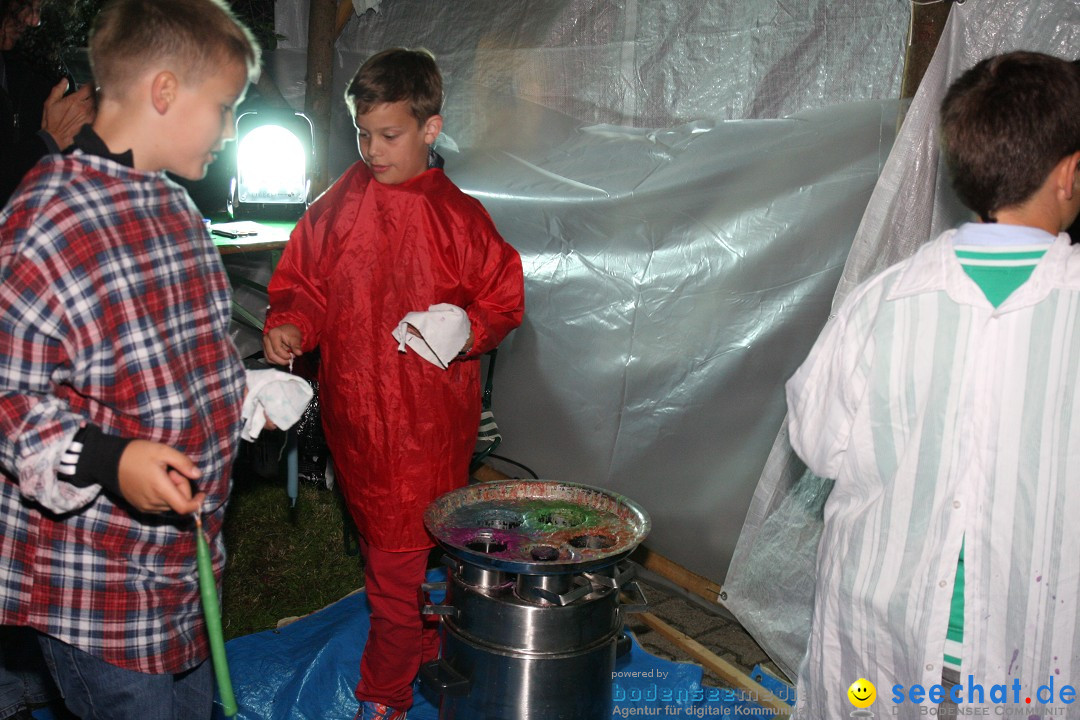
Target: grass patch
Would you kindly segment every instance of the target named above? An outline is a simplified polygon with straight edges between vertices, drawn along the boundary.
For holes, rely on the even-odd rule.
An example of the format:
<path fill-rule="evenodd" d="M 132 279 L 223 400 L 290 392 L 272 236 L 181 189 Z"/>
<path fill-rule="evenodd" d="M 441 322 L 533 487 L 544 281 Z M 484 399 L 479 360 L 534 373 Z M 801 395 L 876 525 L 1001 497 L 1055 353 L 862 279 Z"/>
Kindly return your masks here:
<path fill-rule="evenodd" d="M 232 498 L 225 517 L 223 532 L 228 555 L 222 592 L 222 624 L 226 639 L 275 628 L 280 619 L 308 614 L 340 599 L 363 584 L 360 557 L 346 554 L 343 539 L 341 503 L 336 492 L 301 481 L 296 508 L 289 508 L 283 473 L 280 479 L 265 480 L 241 464 L 237 471 Z"/>

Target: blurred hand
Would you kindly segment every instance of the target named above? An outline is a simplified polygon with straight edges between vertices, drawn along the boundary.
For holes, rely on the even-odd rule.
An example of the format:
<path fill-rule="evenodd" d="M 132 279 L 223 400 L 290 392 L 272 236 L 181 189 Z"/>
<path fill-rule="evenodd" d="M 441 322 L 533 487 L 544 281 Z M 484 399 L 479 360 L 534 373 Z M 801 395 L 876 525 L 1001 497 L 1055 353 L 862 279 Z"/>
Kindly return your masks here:
<path fill-rule="evenodd" d="M 299 328 L 293 324 L 285 324 L 267 331 L 263 337 L 264 355 L 269 362 L 279 365 L 288 365 L 291 359 L 301 355 L 302 337 Z"/>
<path fill-rule="evenodd" d="M 86 84 L 70 95 L 65 96 L 69 81 L 65 78 L 56 84 L 45 101 L 42 118 L 42 128 L 52 136 L 61 150 L 65 149 L 71 145 L 79 129 L 85 124 L 93 122 L 96 114 L 91 86 Z"/>
<path fill-rule="evenodd" d="M 264 429 L 274 430 L 278 429 L 275 423 L 268 417 L 267 417 L 265 421 Z M 245 389 L 245 398 L 244 402 L 246 403 L 247 399 L 248 391 L 249 390 Z"/>
<path fill-rule="evenodd" d="M 118 474 L 120 491 L 124 498 L 138 510 L 149 513 L 159 513 L 172 510 L 181 515 L 191 514 L 199 510 L 205 497 L 204 493 L 200 492 L 193 496 L 190 481 L 201 477 L 201 472 L 187 456 L 171 447 L 160 443 L 143 440 L 134 440 L 128 444 L 121 455 Z"/>

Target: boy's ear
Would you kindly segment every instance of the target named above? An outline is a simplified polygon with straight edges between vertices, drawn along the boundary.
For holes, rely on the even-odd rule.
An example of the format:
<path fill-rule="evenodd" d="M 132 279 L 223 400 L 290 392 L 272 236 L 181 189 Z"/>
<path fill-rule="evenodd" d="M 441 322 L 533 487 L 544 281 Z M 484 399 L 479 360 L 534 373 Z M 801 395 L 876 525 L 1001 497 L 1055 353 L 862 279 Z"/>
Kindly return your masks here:
<path fill-rule="evenodd" d="M 1067 198 L 1072 200 L 1072 197 L 1080 192 L 1080 150 L 1069 156 L 1067 170 L 1071 170 L 1071 176 L 1065 177 L 1065 183 L 1069 191 Z M 1069 180 L 1073 181 L 1070 184 Z"/>
<path fill-rule="evenodd" d="M 423 127 L 423 136 L 425 144 L 431 145 L 440 134 L 443 122 L 441 115 L 433 115 L 426 120 Z"/>
<path fill-rule="evenodd" d="M 1080 150 L 1064 157 L 1055 166 L 1050 177 L 1057 199 L 1064 202 L 1071 202 L 1080 191 L 1080 168 L 1078 164 L 1080 160 Z"/>
<path fill-rule="evenodd" d="M 176 98 L 179 82 L 175 74 L 169 71 L 161 71 L 154 76 L 151 83 L 151 98 L 154 109 L 160 114 L 165 114 Z"/>

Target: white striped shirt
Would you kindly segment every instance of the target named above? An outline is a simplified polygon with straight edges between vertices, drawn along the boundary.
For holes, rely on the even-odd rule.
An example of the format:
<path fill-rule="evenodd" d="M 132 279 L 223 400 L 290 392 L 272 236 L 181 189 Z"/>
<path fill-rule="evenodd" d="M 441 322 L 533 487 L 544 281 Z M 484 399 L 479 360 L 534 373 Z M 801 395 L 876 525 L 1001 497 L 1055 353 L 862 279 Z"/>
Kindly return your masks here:
<path fill-rule="evenodd" d="M 813 472 L 837 480 L 825 508 L 825 525 L 819 550 L 816 596 L 810 644 L 799 677 L 799 717 L 844 718 L 853 710 L 846 691 L 857 678 L 867 678 L 879 688 L 875 710 L 893 717 L 918 717 L 926 705 L 891 704 L 892 685 L 939 685 L 956 560 L 964 537 L 966 584 L 962 676 L 989 687 L 1018 679 L 1029 696 L 1053 677 L 1056 684 L 1080 684 L 1080 640 L 1077 635 L 1080 562 L 1080 248 L 1071 248 L 1067 234 L 1058 235 L 1028 280 L 995 309 L 957 261 L 951 231 L 852 291 L 787 386 L 790 442 Z M 1080 717 L 1080 704 L 1068 707 L 1069 717 Z"/>

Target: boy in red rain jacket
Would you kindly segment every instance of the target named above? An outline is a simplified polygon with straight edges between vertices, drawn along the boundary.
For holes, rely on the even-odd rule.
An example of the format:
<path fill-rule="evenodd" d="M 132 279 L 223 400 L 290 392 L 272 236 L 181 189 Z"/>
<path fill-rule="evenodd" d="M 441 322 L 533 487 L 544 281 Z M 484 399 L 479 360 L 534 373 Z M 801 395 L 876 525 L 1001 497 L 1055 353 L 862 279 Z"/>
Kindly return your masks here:
<path fill-rule="evenodd" d="M 412 701 L 412 684 L 421 663 L 437 655 L 437 630 L 423 624 L 418 599 L 432 542 L 421 520 L 426 506 L 438 496 L 465 484 L 481 411 L 478 356 L 492 349 L 522 320 L 524 300 L 522 266 L 518 254 L 500 236 L 481 204 L 463 193 L 439 169 L 440 159 L 429 149 L 441 130 L 442 79 L 432 56 L 422 52 L 391 48 L 366 60 L 345 92 L 355 122 L 361 159 L 312 205 L 295 229 L 270 283 L 264 347 L 266 358 L 279 365 L 318 346 L 321 350 L 319 381 L 322 417 L 338 480 L 360 535 L 372 621 L 355 696 L 361 701 L 359 719 L 404 719 Z M 406 314 L 444 303 L 463 310 L 468 326 L 458 357 L 442 367 L 413 352 L 401 352 L 393 333 Z"/>

